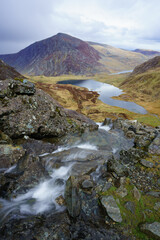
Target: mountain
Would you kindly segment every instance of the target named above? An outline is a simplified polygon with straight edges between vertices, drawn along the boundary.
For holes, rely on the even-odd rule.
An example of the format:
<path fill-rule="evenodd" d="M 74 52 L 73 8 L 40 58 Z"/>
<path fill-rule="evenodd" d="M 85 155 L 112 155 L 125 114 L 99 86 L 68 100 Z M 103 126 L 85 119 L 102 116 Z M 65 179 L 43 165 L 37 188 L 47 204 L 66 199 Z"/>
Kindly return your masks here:
<path fill-rule="evenodd" d="M 1 60 L 0 61 L 0 80 L 10 79 L 10 78 L 12 79 L 18 78 L 20 79 L 25 77 L 23 76 L 19 73 L 12 67 L 8 65 Z"/>
<path fill-rule="evenodd" d="M 149 57 L 160 56 L 160 52 L 158 51 L 149 50 L 143 49 L 136 49 L 132 51 L 134 52 L 141 53 L 142 54 Z"/>
<path fill-rule="evenodd" d="M 98 51 L 97 51 L 87 43 L 81 40 L 63 33 L 58 33 L 57 35 L 35 43 L 15 54 L 1 55 L 0 54 L 0 58 L 15 68 L 22 73 L 33 75 L 44 75 L 48 76 L 64 74 L 81 74 L 92 73 L 96 72 L 96 68 L 101 65 L 98 61 L 100 59 L 100 55 Z"/>
<path fill-rule="evenodd" d="M 0 55 L 0 58 L 10 65 L 16 68 L 16 70 L 23 74 L 34 75 L 40 75 L 53 76 L 65 74 L 74 74 L 78 75 L 83 74 L 92 74 L 103 72 L 110 73 L 133 69 L 137 65 L 147 60 L 148 56 L 140 53 L 129 51 L 113 47 L 109 45 L 96 43 L 92 42 L 86 42 L 79 39 L 63 33 L 59 33 L 56 35 L 41 41 L 36 42 L 15 54 Z"/>

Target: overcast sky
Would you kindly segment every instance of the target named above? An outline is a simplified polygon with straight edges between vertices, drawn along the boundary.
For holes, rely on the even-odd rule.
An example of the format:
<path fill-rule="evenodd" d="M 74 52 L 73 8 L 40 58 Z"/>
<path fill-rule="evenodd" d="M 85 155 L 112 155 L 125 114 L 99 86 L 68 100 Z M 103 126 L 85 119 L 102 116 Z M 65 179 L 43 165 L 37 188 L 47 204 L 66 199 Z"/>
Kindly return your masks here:
<path fill-rule="evenodd" d="M 54 35 L 59 32 L 66 33 L 84 40 L 99 42 L 122 48 L 129 49 L 142 48 L 160 50 L 160 0 L 0 0 L 0 53 L 11 53 L 16 52 L 26 47 L 32 43 Z"/>

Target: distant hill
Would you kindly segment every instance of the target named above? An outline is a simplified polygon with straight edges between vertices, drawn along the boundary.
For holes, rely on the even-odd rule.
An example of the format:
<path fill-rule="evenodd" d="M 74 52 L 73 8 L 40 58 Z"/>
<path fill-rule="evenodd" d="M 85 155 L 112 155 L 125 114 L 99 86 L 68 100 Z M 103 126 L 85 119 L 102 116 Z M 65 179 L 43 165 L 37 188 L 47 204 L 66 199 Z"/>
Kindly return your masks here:
<path fill-rule="evenodd" d="M 134 70 L 126 80 L 120 85 L 124 90 L 129 91 L 142 98 L 145 100 L 142 100 L 148 102 L 151 101 L 155 101 L 155 107 L 157 101 L 160 105 L 160 56 L 158 56 L 151 59 L 136 67 Z M 158 104 L 157 111 L 160 115 L 160 107 Z"/>
<path fill-rule="evenodd" d="M 91 42 L 86 42 L 79 39 L 63 33 L 59 33 L 56 35 L 41 41 L 36 42 L 17 53 L 14 54 L 0 55 L 0 58 L 10 65 L 16 68 L 16 70 L 23 74 L 34 75 L 38 75 L 55 76 L 65 74 L 83 75 L 90 74 L 94 74 L 104 72 L 110 73 L 133 69 L 137 65 L 147 60 L 149 57 L 143 54 L 136 52 L 129 51 L 113 47 L 109 45 Z"/>
<path fill-rule="evenodd" d="M 19 73 L 12 67 L 8 65 L 1 60 L 0 61 L 0 80 L 10 79 L 11 77 L 11 79 L 20 78 L 20 79 L 25 77 L 23 76 Z"/>
<path fill-rule="evenodd" d="M 158 51 L 151 50 L 141 49 L 136 49 L 132 51 L 134 52 L 141 53 L 142 54 L 149 57 L 160 56 L 160 52 Z"/>
<path fill-rule="evenodd" d="M 35 43 L 15 54 L 0 55 L 0 59 L 2 59 L 22 73 L 33 75 L 44 75 L 48 76 L 66 74 L 81 74 L 92 73 L 96 72 L 96 68 L 101 65 L 99 62 L 100 56 L 99 52 L 93 48 L 87 43 L 81 40 L 63 33 L 59 33 L 59 34 L 44 40 Z"/>

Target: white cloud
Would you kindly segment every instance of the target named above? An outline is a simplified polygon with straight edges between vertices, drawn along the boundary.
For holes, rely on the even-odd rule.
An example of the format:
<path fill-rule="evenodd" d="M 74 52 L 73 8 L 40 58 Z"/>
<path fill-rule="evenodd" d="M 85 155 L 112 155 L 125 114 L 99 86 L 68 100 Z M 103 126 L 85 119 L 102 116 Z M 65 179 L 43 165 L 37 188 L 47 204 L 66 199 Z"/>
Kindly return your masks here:
<path fill-rule="evenodd" d="M 0 11 L 0 53 L 17 51 L 31 43 L 54 35 L 59 32 L 67 33 L 85 40 L 95 41 L 112 45 L 119 47 L 134 49 L 135 48 L 147 48 L 160 50 L 160 13 L 159 15 L 160 4 L 160 0 L 88 0 L 7 0 L 2 0 Z"/>

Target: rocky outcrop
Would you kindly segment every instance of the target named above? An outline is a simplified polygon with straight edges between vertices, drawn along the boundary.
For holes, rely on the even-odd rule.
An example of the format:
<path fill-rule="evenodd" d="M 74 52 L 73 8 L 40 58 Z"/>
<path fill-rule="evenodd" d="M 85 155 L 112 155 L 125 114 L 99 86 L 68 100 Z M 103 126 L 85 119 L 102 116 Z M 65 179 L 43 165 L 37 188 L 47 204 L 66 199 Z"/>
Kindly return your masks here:
<path fill-rule="evenodd" d="M 52 98 L 41 90 L 35 89 L 35 85 L 25 80 L 23 82 L 14 80 L 5 80 L 1 82 L 0 91 L 0 130 L 2 131 L 12 138 L 16 138 L 21 137 L 26 135 L 33 136 L 37 138 L 50 137 L 59 137 L 65 135 L 67 132 L 82 131 L 86 128 L 97 129 L 97 126 L 94 122 L 80 114 L 72 112 L 65 110 Z"/>

